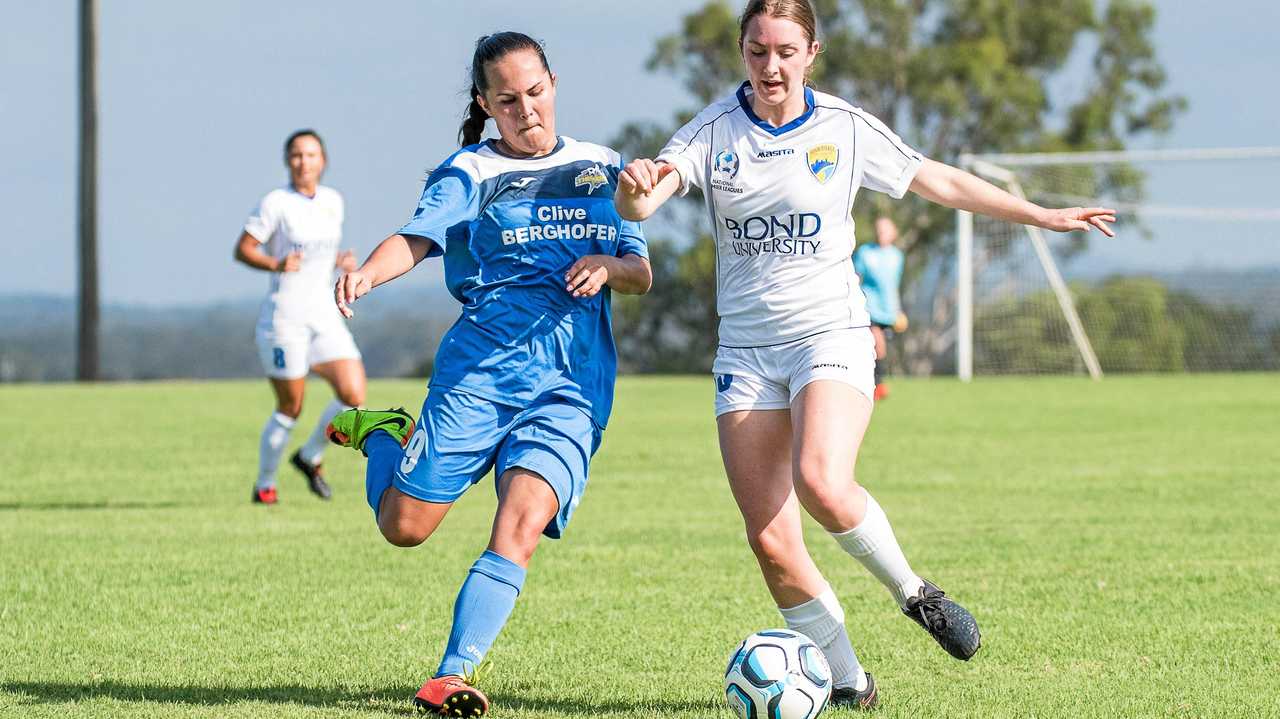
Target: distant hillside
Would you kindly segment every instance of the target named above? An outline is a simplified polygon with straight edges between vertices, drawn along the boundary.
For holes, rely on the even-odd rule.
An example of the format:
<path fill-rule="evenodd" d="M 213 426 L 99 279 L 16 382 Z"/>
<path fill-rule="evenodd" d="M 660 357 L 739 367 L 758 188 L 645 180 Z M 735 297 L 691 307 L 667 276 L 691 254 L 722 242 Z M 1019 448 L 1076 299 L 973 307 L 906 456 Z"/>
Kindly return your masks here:
<path fill-rule="evenodd" d="M 1152 273 L 1153 277 L 1173 289 L 1189 293 L 1211 304 L 1250 308 L 1253 313 L 1254 320 L 1262 326 L 1268 327 L 1280 324 L 1280 268 L 1273 267 L 1254 270 L 1236 271 L 1214 270 L 1174 273 Z"/>
<path fill-rule="evenodd" d="M 103 307 L 101 343 L 103 377 L 109 379 L 220 378 L 260 376 L 261 372 L 253 337 L 260 302 L 256 300 L 185 307 L 159 308 L 109 304 Z M 458 305 L 443 288 L 389 287 L 360 300 L 351 326 L 370 376 L 411 376 L 423 368 L 434 354 L 440 337 L 456 317 Z M 63 296 L 0 296 L 0 381 L 61 381 L 73 378 L 75 363 L 75 301 Z"/>

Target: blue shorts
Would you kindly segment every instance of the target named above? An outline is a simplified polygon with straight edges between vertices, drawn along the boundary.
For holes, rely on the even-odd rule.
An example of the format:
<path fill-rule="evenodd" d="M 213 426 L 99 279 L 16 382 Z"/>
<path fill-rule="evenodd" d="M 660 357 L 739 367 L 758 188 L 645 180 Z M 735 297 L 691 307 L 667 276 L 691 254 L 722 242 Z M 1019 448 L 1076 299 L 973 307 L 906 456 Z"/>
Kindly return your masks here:
<path fill-rule="evenodd" d="M 515 466 L 537 473 L 552 487 L 560 506 L 556 517 L 542 532 L 550 537 L 559 539 L 586 487 L 590 459 L 601 443 L 601 432 L 585 412 L 565 403 L 538 404 L 524 409 L 496 403 L 460 390 L 435 387 L 428 392 L 418 423 L 393 478 L 393 485 L 403 493 L 427 502 L 452 503 L 495 468 L 497 477 Z"/>

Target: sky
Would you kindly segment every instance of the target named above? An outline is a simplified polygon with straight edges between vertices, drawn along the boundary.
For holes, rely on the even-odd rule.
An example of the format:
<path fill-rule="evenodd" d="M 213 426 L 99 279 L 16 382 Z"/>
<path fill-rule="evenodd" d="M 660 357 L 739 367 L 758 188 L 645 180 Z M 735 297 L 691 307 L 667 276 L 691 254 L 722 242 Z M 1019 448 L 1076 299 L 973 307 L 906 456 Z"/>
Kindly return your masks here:
<path fill-rule="evenodd" d="M 392 0 L 361 4 L 314 0 L 233 0 L 199 4 L 144 0 L 100 2 L 100 284 L 105 302 L 163 306 L 251 298 L 265 293 L 266 278 L 230 259 L 245 217 L 263 195 L 288 181 L 281 159 L 281 141 L 297 127 L 316 127 L 325 138 L 331 161 L 324 181 L 347 197 L 346 243 L 362 256 L 409 217 L 426 172 L 456 148 L 456 132 L 466 100 L 466 71 L 476 37 L 499 29 L 519 29 L 545 41 L 552 67 L 560 76 L 558 124 L 562 134 L 605 143 L 629 119 L 666 120 L 691 101 L 674 79 L 643 69 L 657 37 L 678 31 L 681 17 L 704 0 L 664 0 L 660 3 L 554 0 L 537 2 Z M 0 251 L 8 274 L 0 293 L 74 294 L 76 229 L 76 2 L 13 3 L 0 30 Z M 1148 147 L 1279 146 L 1280 94 L 1268 91 L 1280 62 L 1280 4 L 1264 0 L 1158 0 L 1157 50 L 1170 76 L 1169 88 L 1192 103 L 1171 134 Z M 1241 204 L 1276 208 L 1272 182 Z M 440 282 L 437 263 L 415 273 L 413 282 Z M 1057 81 L 1063 89 L 1084 85 L 1083 67 Z M 1264 249 L 1273 258 L 1280 256 L 1278 244 Z"/>

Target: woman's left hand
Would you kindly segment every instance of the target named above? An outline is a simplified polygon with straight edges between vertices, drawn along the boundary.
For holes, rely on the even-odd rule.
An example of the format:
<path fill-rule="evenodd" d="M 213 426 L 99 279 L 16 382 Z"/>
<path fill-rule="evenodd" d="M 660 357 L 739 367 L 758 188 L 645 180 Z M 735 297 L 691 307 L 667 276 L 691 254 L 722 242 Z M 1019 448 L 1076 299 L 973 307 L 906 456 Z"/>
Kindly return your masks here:
<path fill-rule="evenodd" d="M 1100 208 L 1087 208 L 1076 207 L 1071 208 L 1047 210 L 1039 225 L 1045 228 L 1059 232 L 1082 231 L 1088 232 L 1096 227 L 1109 237 L 1115 237 L 1115 231 L 1109 226 L 1116 221 L 1116 213 L 1114 209 Z"/>
<path fill-rule="evenodd" d="M 612 263 L 617 259 L 607 255 L 589 255 L 581 258 L 573 264 L 565 274 L 566 290 L 576 298 L 587 298 L 597 295 L 609 280 Z"/>

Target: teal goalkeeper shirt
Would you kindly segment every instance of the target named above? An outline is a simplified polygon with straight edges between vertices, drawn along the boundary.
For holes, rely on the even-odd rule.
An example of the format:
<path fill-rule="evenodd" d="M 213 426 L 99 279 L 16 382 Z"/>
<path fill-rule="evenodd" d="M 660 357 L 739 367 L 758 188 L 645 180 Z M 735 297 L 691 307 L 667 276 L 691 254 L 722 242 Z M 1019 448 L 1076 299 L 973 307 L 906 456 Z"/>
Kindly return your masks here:
<path fill-rule="evenodd" d="M 901 250 L 893 246 L 883 247 L 875 243 L 859 246 L 854 253 L 854 268 L 859 276 L 867 302 L 867 310 L 873 323 L 890 326 L 894 325 L 901 310 L 899 291 L 904 263 L 904 256 Z"/>

